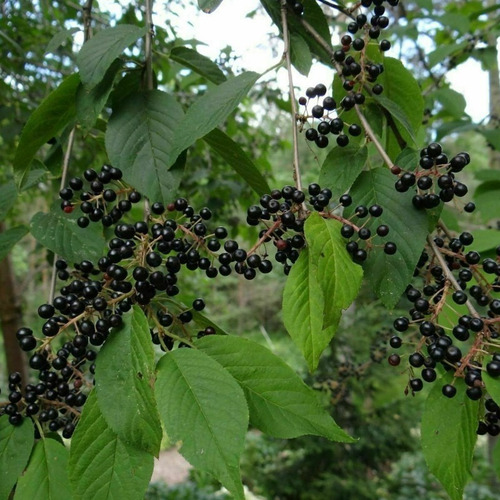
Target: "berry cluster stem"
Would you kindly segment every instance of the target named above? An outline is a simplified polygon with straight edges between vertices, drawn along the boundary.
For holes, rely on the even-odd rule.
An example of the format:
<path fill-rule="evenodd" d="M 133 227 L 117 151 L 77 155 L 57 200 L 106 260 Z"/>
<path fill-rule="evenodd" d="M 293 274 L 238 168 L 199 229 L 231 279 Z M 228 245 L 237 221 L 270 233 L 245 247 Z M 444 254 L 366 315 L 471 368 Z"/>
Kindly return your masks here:
<path fill-rule="evenodd" d="M 297 189 L 302 190 L 302 185 L 300 169 L 298 143 L 298 137 L 297 118 L 298 114 L 294 90 L 290 48 L 290 41 L 287 16 L 287 4 L 286 0 L 281 0 L 281 14 L 283 30 L 284 50 L 284 54 L 288 74 L 289 96 L 291 105 L 293 144 L 293 176 Z"/>

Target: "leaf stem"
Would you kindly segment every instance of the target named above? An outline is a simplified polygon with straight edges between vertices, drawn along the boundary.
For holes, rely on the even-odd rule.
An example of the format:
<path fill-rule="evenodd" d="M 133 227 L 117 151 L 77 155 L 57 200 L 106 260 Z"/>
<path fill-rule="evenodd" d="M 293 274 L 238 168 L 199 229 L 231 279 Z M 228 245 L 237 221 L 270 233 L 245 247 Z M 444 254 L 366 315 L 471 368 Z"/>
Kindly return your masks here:
<path fill-rule="evenodd" d="M 284 54 L 288 74 L 289 92 L 289 97 L 291 105 L 293 144 L 293 176 L 297 189 L 302 190 L 302 185 L 300 169 L 298 143 L 297 114 L 298 116 L 294 90 L 291 59 L 290 50 L 290 41 L 287 16 L 287 4 L 286 0 L 281 0 L 281 14 L 283 30 L 284 50 Z"/>

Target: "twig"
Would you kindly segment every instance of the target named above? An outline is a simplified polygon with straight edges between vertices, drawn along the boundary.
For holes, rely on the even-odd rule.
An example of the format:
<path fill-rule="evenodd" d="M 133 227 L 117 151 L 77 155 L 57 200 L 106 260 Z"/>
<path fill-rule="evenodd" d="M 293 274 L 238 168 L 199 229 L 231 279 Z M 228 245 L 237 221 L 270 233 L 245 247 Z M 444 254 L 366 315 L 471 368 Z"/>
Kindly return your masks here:
<path fill-rule="evenodd" d="M 298 139 L 297 120 L 297 109 L 293 83 L 292 68 L 290 53 L 290 43 L 287 18 L 287 4 L 286 0 L 281 0 L 281 13 L 283 30 L 284 50 L 284 55 L 286 59 L 286 65 L 288 74 L 289 92 L 289 96 L 291 104 L 292 120 L 293 148 L 293 176 L 297 189 L 302 190 L 302 186 L 299 161 Z"/>

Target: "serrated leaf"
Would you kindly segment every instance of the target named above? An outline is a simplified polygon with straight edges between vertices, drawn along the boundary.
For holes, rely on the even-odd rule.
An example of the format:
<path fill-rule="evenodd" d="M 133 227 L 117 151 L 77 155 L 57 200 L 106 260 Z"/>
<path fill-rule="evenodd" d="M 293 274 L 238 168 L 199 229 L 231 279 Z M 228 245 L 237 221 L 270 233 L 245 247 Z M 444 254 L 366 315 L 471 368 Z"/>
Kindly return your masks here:
<path fill-rule="evenodd" d="M 71 496 L 71 490 L 69 482 L 67 466 L 68 458 L 68 451 L 65 446 L 55 439 L 46 437 L 36 443 L 31 456 L 26 470 L 19 480 L 16 489 L 14 500 L 68 500 Z"/>
<path fill-rule="evenodd" d="M 325 309 L 323 313 L 323 329 L 331 327 L 337 328 L 342 311 L 351 305 L 359 292 L 363 276 L 363 271 L 361 267 L 353 262 L 345 248 L 345 241 L 340 232 L 343 223 L 332 219 L 325 219 L 313 212 L 305 223 L 305 233 L 307 242 L 311 251 L 311 256 L 316 262 L 319 282 L 324 294 L 325 304 Z"/>
<path fill-rule="evenodd" d="M 170 155 L 171 162 L 183 151 L 221 124 L 238 105 L 247 94 L 260 76 L 257 72 L 245 72 L 215 87 L 210 89 L 190 106 L 181 122 L 176 124 L 173 140 L 173 150 Z"/>
<path fill-rule="evenodd" d="M 59 133 L 61 129 L 67 125 L 74 119 L 76 114 L 75 101 L 76 90 L 80 82 L 79 74 L 73 74 L 62 81 L 60 85 L 46 97 L 31 115 L 23 129 L 16 152 L 13 164 L 16 183 L 19 187 L 22 187 L 30 167 L 30 163 L 37 151 L 53 137 Z"/>
<path fill-rule="evenodd" d="M 69 460 L 69 477 L 74 493 L 74 500 L 107 500 L 119 498 L 125 500 L 143 500 L 153 469 L 154 460 L 152 455 L 140 449 L 125 443 L 110 429 L 98 407 L 95 391 L 91 391 L 83 409 L 82 415 L 72 438 Z"/>
<path fill-rule="evenodd" d="M 180 104 L 170 95 L 158 90 L 150 91 L 130 94 L 113 113 L 109 121 L 105 138 L 107 152 L 111 163 L 122 170 L 126 181 L 152 200 L 168 203 L 175 194 L 179 185 L 183 168 L 170 168 L 183 150 L 176 151 L 176 131 L 184 115 Z"/>
<path fill-rule="evenodd" d="M 422 417 L 421 430 L 422 449 L 429 469 L 438 479 L 453 500 L 462 500 L 464 488 L 470 476 L 474 449 L 477 436 L 476 431 L 478 423 L 478 402 L 470 400 L 466 395 L 466 385 L 461 379 L 454 379 L 458 394 L 453 398 L 447 398 L 441 393 L 442 386 L 452 380 L 452 374 L 447 374 L 435 383 L 429 394 Z"/>
<path fill-rule="evenodd" d="M 334 147 L 328 154 L 321 167 L 319 182 L 322 186 L 326 186 L 332 190 L 333 196 L 335 198 L 340 196 L 349 190 L 356 179 L 362 171 L 367 161 L 368 151 L 366 147 L 360 147 L 350 144 L 345 147 Z"/>
<path fill-rule="evenodd" d="M 290 55 L 293 66 L 302 74 L 307 77 L 311 68 L 312 62 L 312 55 L 308 45 L 304 39 L 299 35 L 291 32 L 290 37 Z"/>
<path fill-rule="evenodd" d="M 101 82 L 112 63 L 122 54 L 124 50 L 139 38 L 144 35 L 146 31 L 145 27 L 140 27 L 132 25 L 122 24 L 113 27 L 107 28 L 97 32 L 92 38 L 85 42 L 77 56 L 76 60 L 80 73 L 81 81 L 88 89 L 92 88 Z"/>
<path fill-rule="evenodd" d="M 71 39 L 72 35 L 80 30 L 80 28 L 74 27 L 75 28 L 63 29 L 55 34 L 51 39 L 46 47 L 45 54 L 53 53 L 63 44 L 69 39 Z"/>
<path fill-rule="evenodd" d="M 318 274 L 316 262 L 312 257 L 309 248 L 304 248 L 299 257 L 292 267 L 286 282 L 283 294 L 283 304 L 282 311 L 284 324 L 294 343 L 298 346 L 307 362 L 310 370 L 313 371 L 317 366 L 320 355 L 333 336 L 333 328 L 323 330 L 323 313 L 325 306 L 325 299 L 323 291 L 318 281 Z"/>
<path fill-rule="evenodd" d="M 192 70 L 216 84 L 222 83 L 227 80 L 224 74 L 215 62 L 191 48 L 180 46 L 172 48 L 170 52 L 170 58 L 182 65 Z"/>
<path fill-rule="evenodd" d="M 143 311 L 139 306 L 134 306 L 132 313 L 123 316 L 123 325 L 111 333 L 100 351 L 96 364 L 96 391 L 99 408 L 109 426 L 125 444 L 134 446 L 154 455 L 158 455 L 162 434 L 158 413 L 153 393 L 154 373 L 154 352 L 151 341 L 148 323 Z"/>
<path fill-rule="evenodd" d="M 161 417 L 170 440 L 182 442 L 181 453 L 192 465 L 213 475 L 239 500 L 243 500 L 244 496 L 239 471 L 239 460 L 244 448 L 244 442 L 248 424 L 248 410 L 243 392 L 237 382 L 221 365 L 199 350 L 191 349 L 178 349 L 163 355 L 158 364 L 158 372 L 155 390 Z"/>
<path fill-rule="evenodd" d="M 239 145 L 220 129 L 215 129 L 203 137 L 203 140 L 232 167 L 247 183 L 258 195 L 270 192 L 270 188 L 266 180 L 257 167 Z"/>
<path fill-rule="evenodd" d="M 10 424 L 8 415 L 2 415 L 0 418 L 0 500 L 8 500 L 10 493 L 18 478 L 22 473 L 27 463 L 30 456 L 34 441 L 34 432 L 33 425 L 30 419 L 24 418 L 20 426 L 14 426 Z"/>
<path fill-rule="evenodd" d="M 391 241 L 397 244 L 397 252 L 393 255 L 386 255 L 381 247 L 374 247 L 371 251 L 367 260 L 363 267 L 373 290 L 382 301 L 386 307 L 391 308 L 395 306 L 411 279 L 416 265 L 423 249 L 428 231 L 428 218 L 426 212 L 415 209 L 412 203 L 412 192 L 400 193 L 394 189 L 395 178 L 387 168 L 377 168 L 362 173 L 358 178 L 352 188 L 350 193 L 355 203 L 345 211 L 351 215 L 355 205 L 362 205 L 369 206 L 377 203 L 384 209 L 381 217 L 372 219 L 366 226 L 375 234 L 376 227 L 381 224 L 386 224 L 390 230 L 388 236 L 384 238 L 375 237 L 374 245 L 382 245 L 387 241 Z"/>
<path fill-rule="evenodd" d="M 117 74 L 122 67 L 122 63 L 120 59 L 115 59 L 109 68 L 101 81 L 97 85 L 90 89 L 86 88 L 82 83 L 78 88 L 76 96 L 76 106 L 77 118 L 85 131 L 88 131 L 95 123 L 99 115 L 104 107 L 111 92 Z"/>
<path fill-rule="evenodd" d="M 345 248 L 345 242 L 340 234 L 341 223 L 332 219 L 324 219 L 316 213 L 312 213 L 305 223 L 305 233 L 308 247 L 303 250 L 298 260 L 293 266 L 286 283 L 283 295 L 283 318 L 286 329 L 303 354 L 311 371 L 316 368 L 321 354 L 335 334 L 342 312 L 351 304 L 359 291 L 363 273 L 361 267 L 353 263 Z"/>
<path fill-rule="evenodd" d="M 261 345 L 244 338 L 232 336 L 208 336 L 197 341 L 196 346 L 223 366 L 238 382 L 244 390 L 250 413 L 250 423 L 265 433 L 275 437 L 287 439 L 309 434 L 323 436 L 333 441 L 354 442 L 335 422 L 324 408 L 320 406 L 316 393 L 306 385 L 298 375 L 280 358 Z"/>
<path fill-rule="evenodd" d="M 4 259 L 18 241 L 26 235 L 29 231 L 28 227 L 24 226 L 19 226 L 12 228 L 8 229 L 0 233 L 0 261 Z"/>
<path fill-rule="evenodd" d="M 54 208 L 52 212 L 46 213 L 39 212 L 32 217 L 30 224 L 30 231 L 37 241 L 50 250 L 71 262 L 80 262 L 83 260 L 89 260 L 96 262 L 102 255 L 105 243 L 102 233 L 97 225 L 92 225 L 84 229 L 79 227 L 74 216 L 64 214 L 60 209 Z"/>
<path fill-rule="evenodd" d="M 7 214 L 10 210 L 14 204 L 16 200 L 18 195 L 16 187 L 14 181 L 8 181 L 0 187 L 0 220 L 4 220 Z"/>
<path fill-rule="evenodd" d="M 219 7 L 223 0 L 198 0 L 198 5 L 201 10 L 206 13 L 209 14 L 213 12 Z"/>
<path fill-rule="evenodd" d="M 384 108 L 389 112 L 391 116 L 397 120 L 403 127 L 406 131 L 414 143 L 416 143 L 416 138 L 415 131 L 411 123 L 406 115 L 404 111 L 398 104 L 394 102 L 390 99 L 382 95 L 377 95 L 379 96 L 374 96 L 375 100 Z"/>

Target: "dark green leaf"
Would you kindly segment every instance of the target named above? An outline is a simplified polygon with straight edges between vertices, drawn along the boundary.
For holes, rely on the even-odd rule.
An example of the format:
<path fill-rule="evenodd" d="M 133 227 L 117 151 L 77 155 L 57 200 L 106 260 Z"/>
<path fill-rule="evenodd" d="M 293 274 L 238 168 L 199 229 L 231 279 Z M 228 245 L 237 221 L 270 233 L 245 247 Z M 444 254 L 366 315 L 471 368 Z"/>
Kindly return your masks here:
<path fill-rule="evenodd" d="M 311 371 L 316 368 L 321 354 L 327 346 L 335 333 L 343 310 L 350 305 L 358 293 L 362 278 L 363 272 L 361 267 L 353 263 L 345 248 L 345 243 L 340 233 L 341 223 L 331 219 L 324 219 L 314 212 L 305 222 L 305 234 L 308 245 L 292 268 L 286 283 L 283 295 L 283 320 L 288 332 L 303 354 Z"/>
<path fill-rule="evenodd" d="M 21 188 L 21 192 L 29 189 L 38 185 L 47 176 L 48 172 L 43 163 L 38 160 L 34 159 L 31 163 L 31 168 L 28 174 L 25 179 Z"/>
<path fill-rule="evenodd" d="M 10 424 L 8 415 L 2 415 L 0 418 L 0 500 L 7 500 L 12 489 L 18 478 L 22 473 L 28 461 L 34 442 L 34 431 L 32 422 L 29 418 L 25 418 L 20 426 L 14 426 Z"/>
<path fill-rule="evenodd" d="M 26 235 L 29 231 L 28 227 L 24 226 L 18 226 L 7 230 L 0 233 L 0 261 L 4 259 L 18 241 Z"/>
<path fill-rule="evenodd" d="M 351 195 L 355 201 L 354 205 L 369 205 L 378 204 L 384 209 L 382 216 L 371 220 L 367 225 L 374 235 L 377 225 L 386 224 L 390 229 L 389 235 L 385 238 L 375 237 L 373 244 L 382 245 L 388 240 L 397 244 L 397 252 L 393 255 L 386 255 L 380 247 L 373 248 L 364 266 L 365 273 L 374 291 L 387 308 L 393 308 L 413 276 L 413 272 L 423 249 L 428 231 L 428 218 L 425 212 L 415 209 L 412 204 L 412 193 L 399 193 L 394 189 L 395 178 L 387 168 L 377 168 L 363 173 L 359 176 L 351 190 Z M 353 207 L 349 207 L 347 213 L 352 214 Z"/>
<path fill-rule="evenodd" d="M 45 52 L 46 54 L 51 53 L 55 53 L 58 48 L 62 45 L 69 39 L 71 39 L 72 35 L 80 30 L 80 28 L 75 27 L 68 29 L 63 29 L 55 34 L 49 42 L 46 48 Z"/>
<path fill-rule="evenodd" d="M 182 441 L 182 446 L 180 451 L 192 465 L 213 475 L 239 500 L 243 500 L 244 496 L 239 471 L 239 459 L 243 451 L 248 422 L 248 411 L 243 391 L 233 377 L 218 363 L 207 355 L 196 349 L 178 349 L 164 355 L 158 363 L 158 373 L 155 390 L 161 417 L 168 435 L 172 441 Z"/>
<path fill-rule="evenodd" d="M 229 136 L 219 129 L 215 129 L 203 137 L 204 141 L 226 161 L 247 183 L 259 195 L 270 192 L 271 190 L 266 180 L 260 172 L 257 167 L 238 144 L 232 140 Z"/>
<path fill-rule="evenodd" d="M 132 25 L 121 24 L 116 26 L 104 29 L 98 32 L 83 45 L 77 56 L 76 61 L 79 69 L 82 82 L 89 90 L 101 82 L 112 63 L 122 54 L 124 50 L 139 38 L 145 34 L 145 28 Z"/>
<path fill-rule="evenodd" d="M 78 89 L 76 96 L 76 106 L 77 118 L 85 131 L 87 131 L 93 126 L 106 103 L 112 89 L 117 74 L 122 66 L 122 62 L 119 58 L 115 60 L 108 69 L 102 80 L 97 85 L 90 89 L 81 84 Z"/>
<path fill-rule="evenodd" d="M 127 444 L 116 435 L 107 424 L 98 406 L 94 390 L 89 395 L 84 407 L 83 412 L 72 439 L 69 460 L 69 476 L 74 493 L 74 500 L 109 500 L 113 499 L 132 500 L 143 500 L 153 469 L 153 455 Z"/>
<path fill-rule="evenodd" d="M 62 443 L 55 439 L 46 437 L 36 443 L 30 458 L 27 468 L 25 472 L 18 482 L 14 499 L 17 500 L 67 500 L 72 497 L 68 474 L 67 461 L 68 463 L 68 451 Z"/>
<path fill-rule="evenodd" d="M 354 441 L 337 425 L 325 409 L 320 406 L 316 393 L 306 385 L 298 375 L 280 358 L 261 345 L 242 337 L 216 335 L 204 337 L 196 343 L 197 347 L 220 363 L 236 379 L 243 389 L 249 406 L 251 424 L 267 434 L 280 438 L 293 438 L 307 434 L 319 435 L 334 441 L 350 442 Z"/>
<path fill-rule="evenodd" d="M 427 56 L 429 67 L 431 69 L 437 64 L 441 63 L 446 60 L 447 57 L 451 56 L 455 53 L 462 52 L 464 48 L 469 44 L 466 41 L 447 45 L 443 44 L 439 46 Z"/>
<path fill-rule="evenodd" d="M 479 132 L 485 137 L 489 144 L 491 144 L 496 151 L 500 151 L 500 130 L 498 129 L 479 129 Z"/>
<path fill-rule="evenodd" d="M 0 186 L 0 220 L 4 220 L 7 214 L 10 210 L 14 204 L 17 198 L 17 190 L 14 181 L 10 181 Z"/>
<path fill-rule="evenodd" d="M 96 391 L 100 410 L 109 426 L 125 444 L 130 445 L 155 455 L 159 453 L 160 444 L 162 433 L 153 392 L 154 374 L 154 355 L 148 323 L 143 311 L 138 306 L 134 306 L 132 313 L 123 316 L 123 326 L 111 333 L 99 354 L 96 364 Z"/>
<path fill-rule="evenodd" d="M 220 69 L 215 62 L 191 48 L 179 46 L 181 47 L 174 47 L 169 54 L 171 59 L 188 68 L 192 69 L 192 70 L 216 84 L 219 84 L 227 80 L 224 74 Z"/>
<path fill-rule="evenodd" d="M 181 122 L 176 124 L 173 142 L 173 150 L 170 155 L 171 163 L 183 151 L 221 124 L 238 105 L 247 94 L 260 75 L 254 72 L 245 72 L 215 87 L 210 89 L 190 106 Z"/>
<path fill-rule="evenodd" d="M 192 310 L 193 317 L 193 321 L 201 328 L 205 328 L 208 326 L 214 328 L 217 334 L 226 336 L 229 334 L 218 325 L 212 321 L 210 319 L 200 312 Z"/>
<path fill-rule="evenodd" d="M 429 469 L 438 479 L 453 500 L 462 500 L 465 485 L 470 476 L 474 448 L 477 436 L 476 431 L 478 423 L 478 401 L 472 401 L 466 395 L 466 385 L 460 378 L 454 379 L 458 394 L 453 398 L 447 398 L 441 393 L 442 386 L 452 380 L 452 374 L 447 374 L 441 379 L 435 383 L 428 396 L 422 418 L 421 431 L 422 449 Z"/>
<path fill-rule="evenodd" d="M 476 189 L 474 193 L 474 200 L 481 215 L 483 221 L 487 222 L 494 218 L 498 210 L 498 202 L 500 195 L 500 181 L 496 180 L 482 182 Z"/>
<path fill-rule="evenodd" d="M 331 47 L 331 37 L 328 22 L 321 8 L 315 0 L 302 0 L 302 4 L 304 8 L 304 12 L 301 18 L 309 24 L 319 35 L 323 39 L 323 43 Z M 312 54 L 316 55 L 325 64 L 331 65 L 331 57 L 328 50 L 311 35 L 302 25 L 299 17 L 294 14 L 291 9 L 287 9 L 289 31 L 295 35 L 300 36 L 306 41 Z M 273 0 L 261 0 L 261 3 L 275 24 L 282 33 L 281 11 L 280 2 Z"/>
<path fill-rule="evenodd" d="M 500 400 L 500 378 L 491 376 L 485 371 L 482 376 L 487 391 L 489 395 L 497 404 Z M 490 356 L 484 358 L 483 364 L 485 367 L 487 363 L 492 361 L 492 357 Z"/>
<path fill-rule="evenodd" d="M 75 103 L 75 95 L 80 82 L 78 74 L 73 74 L 65 79 L 59 86 L 46 97 L 31 115 L 26 124 L 21 135 L 13 164 L 17 185 L 22 187 L 30 167 L 30 163 L 37 151 L 53 137 L 59 133 L 61 129 L 70 123 L 75 117 L 76 112 Z"/>
<path fill-rule="evenodd" d="M 204 12 L 209 14 L 216 10 L 222 2 L 224 0 L 198 0 L 198 4 L 200 9 Z"/>
<path fill-rule="evenodd" d="M 114 112 L 109 121 L 105 139 L 106 147 L 111 163 L 123 171 L 125 179 L 139 191 L 154 201 L 161 201 L 168 203 L 176 193 L 182 173 L 182 168 L 170 168 L 183 150 L 173 151 L 177 147 L 176 132 L 183 117 L 183 112 L 179 103 L 171 96 L 158 90 L 130 94 Z"/>
<path fill-rule="evenodd" d="M 65 214 L 55 206 L 52 212 L 46 213 L 39 212 L 32 217 L 30 224 L 30 232 L 41 244 L 50 250 L 71 262 L 80 262 L 86 259 L 96 262 L 102 255 L 105 243 L 102 233 L 98 225 L 94 224 L 84 229 L 79 227 L 74 216 Z"/>
<path fill-rule="evenodd" d="M 406 131 L 414 143 L 416 142 L 415 131 L 404 111 L 399 105 L 386 97 L 382 95 L 377 95 L 379 96 L 375 96 L 375 100 L 384 108 L 389 112 L 391 116 L 399 122 Z"/>
<path fill-rule="evenodd" d="M 368 152 L 365 146 L 361 147 L 351 144 L 345 147 L 334 147 L 328 154 L 321 167 L 319 182 L 322 186 L 329 187 L 332 191 L 334 198 L 338 197 L 348 191 L 365 166 L 367 161 Z"/>
<path fill-rule="evenodd" d="M 307 43 L 299 34 L 290 33 L 290 55 L 293 66 L 302 74 L 306 76 L 308 75 L 312 64 L 312 55 Z"/>

